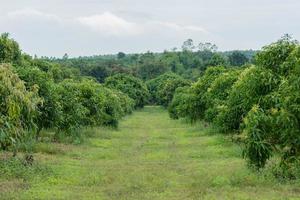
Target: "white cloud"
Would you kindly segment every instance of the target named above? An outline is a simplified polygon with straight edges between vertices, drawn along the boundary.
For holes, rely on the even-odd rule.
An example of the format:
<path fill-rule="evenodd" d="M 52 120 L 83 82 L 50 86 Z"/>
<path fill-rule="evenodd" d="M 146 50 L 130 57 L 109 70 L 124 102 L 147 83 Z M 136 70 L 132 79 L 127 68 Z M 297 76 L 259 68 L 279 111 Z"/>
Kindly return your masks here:
<path fill-rule="evenodd" d="M 208 33 L 208 31 L 202 27 L 193 25 L 182 25 L 175 23 L 171 22 L 159 21 L 146 21 L 143 23 L 139 22 L 139 23 L 129 21 L 125 19 L 115 15 L 110 12 L 104 12 L 103 14 L 95 15 L 84 17 L 77 18 L 77 21 L 93 30 L 106 35 L 122 36 L 125 35 L 133 35 L 133 36 L 148 32 L 158 32 L 166 30 L 170 30 L 178 32 L 195 32 Z"/>
<path fill-rule="evenodd" d="M 35 9 L 31 8 L 25 8 L 23 9 L 17 10 L 9 12 L 7 15 L 9 18 L 16 19 L 30 18 L 43 19 L 51 20 L 60 21 L 60 18 L 57 16 L 53 14 L 51 14 L 45 13 Z"/>
<path fill-rule="evenodd" d="M 119 36 L 126 35 L 137 35 L 141 33 L 142 32 L 142 28 L 137 24 L 133 22 L 128 21 L 124 19 L 109 12 L 104 12 L 103 14 L 77 18 L 78 21 L 82 24 L 89 27 L 93 30 L 97 31 L 106 35 L 115 35 Z"/>
<path fill-rule="evenodd" d="M 208 31 L 204 28 L 199 26 L 191 25 L 181 25 L 176 23 L 170 22 L 156 21 L 152 23 L 155 24 L 165 27 L 170 28 L 176 31 L 190 31 L 197 32 L 208 33 Z"/>

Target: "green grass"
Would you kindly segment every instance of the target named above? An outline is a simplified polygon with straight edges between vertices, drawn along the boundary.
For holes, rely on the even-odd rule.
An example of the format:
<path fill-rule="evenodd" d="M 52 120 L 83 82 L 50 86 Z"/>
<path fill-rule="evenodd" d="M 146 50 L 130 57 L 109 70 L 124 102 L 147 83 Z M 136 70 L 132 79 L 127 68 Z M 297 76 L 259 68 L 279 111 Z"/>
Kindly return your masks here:
<path fill-rule="evenodd" d="M 25 179 L 21 176 L 1 176 L 0 181 L 0 199 L 114 199 L 118 200 L 125 199 L 149 200 L 164 199 L 250 199 L 300 199 L 300 182 L 290 182 L 282 183 L 275 179 L 266 172 L 258 173 L 249 170 L 241 156 L 241 148 L 222 135 L 214 134 L 212 129 L 199 124 L 192 126 L 182 121 L 176 121 L 169 119 L 167 112 L 159 107 L 146 107 L 121 121 L 118 129 L 101 128 L 95 129 L 94 135 L 86 140 L 84 144 L 79 145 L 47 144 L 42 143 L 37 146 L 34 156 L 36 161 L 42 170 L 34 170 L 27 175 Z"/>

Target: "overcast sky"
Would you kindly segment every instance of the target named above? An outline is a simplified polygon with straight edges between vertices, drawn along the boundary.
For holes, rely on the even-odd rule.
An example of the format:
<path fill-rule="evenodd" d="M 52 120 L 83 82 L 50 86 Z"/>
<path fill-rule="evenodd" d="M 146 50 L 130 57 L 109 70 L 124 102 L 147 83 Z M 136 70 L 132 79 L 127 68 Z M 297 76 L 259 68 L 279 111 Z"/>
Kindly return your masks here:
<path fill-rule="evenodd" d="M 220 50 L 247 49 L 259 49 L 264 45 L 276 40 L 285 33 L 289 33 L 296 39 L 300 39 L 300 0 L 294 0 L 21 0 L 0 0 L 0 32 L 9 32 L 13 38 L 19 42 L 23 51 L 32 55 L 61 57 L 65 52 L 71 56 L 105 54 L 115 53 L 122 51 L 126 53 L 150 51 L 161 51 L 175 47 L 180 47 L 184 40 L 192 38 L 196 44 L 200 42 L 211 42 L 216 44 Z"/>

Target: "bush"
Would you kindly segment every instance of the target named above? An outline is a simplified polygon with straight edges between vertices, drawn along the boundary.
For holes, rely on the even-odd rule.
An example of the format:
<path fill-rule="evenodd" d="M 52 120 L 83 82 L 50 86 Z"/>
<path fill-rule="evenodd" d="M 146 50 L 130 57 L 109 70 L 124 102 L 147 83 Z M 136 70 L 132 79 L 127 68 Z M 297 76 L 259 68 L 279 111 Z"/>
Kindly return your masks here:
<path fill-rule="evenodd" d="M 177 89 L 176 90 L 173 98 L 170 104 L 169 105 L 168 110 L 169 114 L 172 119 L 184 118 L 185 117 L 189 118 L 189 116 L 194 116 L 192 115 L 194 114 L 189 112 L 192 111 L 194 106 L 193 104 L 195 97 L 193 93 L 192 92 L 191 87 L 185 86 L 187 87 L 181 87 Z"/>
<path fill-rule="evenodd" d="M 146 82 L 148 88 L 150 92 L 150 102 L 153 104 L 163 105 L 163 106 L 167 107 L 171 101 L 177 88 L 187 86 L 191 84 L 188 80 L 184 79 L 180 76 L 173 73 L 166 73 L 154 79 L 150 80 Z"/>
<path fill-rule="evenodd" d="M 15 150 L 19 143 L 20 143 L 26 138 L 29 133 L 34 133 L 35 126 L 34 119 L 37 113 L 37 106 L 41 101 L 37 93 L 38 89 L 35 85 L 30 91 L 26 89 L 23 81 L 14 73 L 9 65 L 0 65 L 0 127 L 0 149 L 7 149 L 12 148 Z"/>
<path fill-rule="evenodd" d="M 120 118 L 126 114 L 130 113 L 133 108 L 133 101 L 126 95 L 119 91 L 115 91 L 104 87 L 93 80 L 84 79 L 80 81 L 66 80 L 58 84 L 59 103 L 62 113 L 56 120 L 56 126 L 59 135 L 60 131 L 69 135 L 78 135 L 77 130 L 83 126 L 91 126 L 104 125 L 116 127 Z"/>
<path fill-rule="evenodd" d="M 207 93 L 211 85 L 215 80 L 217 78 L 223 73 L 227 70 L 223 67 L 209 67 L 205 72 L 203 76 L 199 78 L 199 80 L 193 85 L 192 86 L 192 90 L 194 94 L 195 98 L 194 103 L 196 106 L 192 109 L 195 110 L 190 112 L 195 112 L 193 119 L 194 120 L 200 119 L 204 119 L 205 114 L 205 110 L 208 108 L 208 104 L 212 100 L 207 98 Z"/>
<path fill-rule="evenodd" d="M 27 89 L 37 84 L 39 88 L 39 95 L 43 100 L 43 104 L 38 105 L 38 114 L 34 121 L 38 128 L 38 133 L 44 128 L 57 128 L 57 135 L 60 131 L 76 137 L 78 136 L 77 130 L 82 126 L 87 126 L 106 125 L 117 126 L 118 119 L 132 111 L 133 105 L 133 100 L 126 95 L 119 91 L 109 89 L 90 79 L 83 79 L 80 81 L 66 80 L 58 84 L 54 83 L 52 76 L 36 67 L 20 67 L 16 69 L 21 78 L 26 82 Z"/>
<path fill-rule="evenodd" d="M 160 98 L 160 104 L 166 107 L 167 107 L 172 100 L 175 92 L 177 88 L 187 86 L 191 85 L 190 84 L 190 82 L 182 78 L 178 78 L 178 79 L 169 80 L 163 84 L 163 87 L 158 91 L 158 95 Z"/>
<path fill-rule="evenodd" d="M 135 108 L 141 108 L 147 103 L 149 95 L 148 89 L 147 88 L 143 81 L 137 78 L 130 75 L 124 74 L 116 74 L 116 75 L 109 77 L 105 80 L 105 85 L 109 88 L 119 90 L 125 94 L 127 94 L 130 98 L 134 100 L 135 104 Z"/>
<path fill-rule="evenodd" d="M 278 79 L 270 70 L 261 68 L 261 67 L 252 66 L 245 69 L 239 76 L 237 81 L 233 85 L 228 97 L 228 99 L 225 104 L 221 109 L 216 121 L 217 126 L 224 132 L 239 130 L 241 122 L 246 115 L 251 109 L 254 104 L 259 104 L 262 98 L 269 93 L 278 86 Z"/>
<path fill-rule="evenodd" d="M 51 75 L 35 67 L 21 67 L 17 68 L 19 76 L 26 82 L 27 89 L 37 84 L 39 88 L 39 95 L 43 100 L 43 104 L 38 105 L 38 113 L 34 121 L 38 128 L 38 133 L 44 128 L 57 128 L 57 135 L 61 131 L 76 138 L 78 135 L 77 130 L 82 126 L 86 126 L 107 125 L 116 126 L 119 118 L 132 111 L 133 101 L 126 95 L 119 91 L 113 91 L 103 86 L 92 80 L 87 79 L 83 79 L 80 81 L 66 80 L 58 84 L 54 83 Z M 69 97 L 72 100 L 68 100 Z"/>
<path fill-rule="evenodd" d="M 276 152 L 281 159 L 275 168 L 274 172 L 277 177 L 286 178 L 295 178 L 300 176 L 298 168 L 300 157 L 300 105 L 300 64 L 299 60 L 300 56 L 299 51 L 299 46 L 294 47 L 295 43 L 290 43 L 287 41 L 281 41 L 277 44 L 272 44 L 263 54 L 277 56 L 274 62 L 270 62 L 271 58 L 266 58 L 267 60 L 262 60 L 262 63 L 269 64 L 271 65 L 266 67 L 271 69 L 280 75 L 280 82 L 279 87 L 273 90 L 273 92 L 263 97 L 259 105 L 254 106 L 247 115 L 244 121 L 245 126 L 244 133 L 247 137 L 246 141 L 245 156 L 250 163 L 258 168 L 261 168 L 265 166 L 268 159 Z M 282 56 L 276 55 L 284 52 L 278 47 L 287 48 L 289 53 Z M 280 66 L 272 69 L 272 64 L 276 63 Z M 279 57 L 283 59 L 278 62 Z"/>
<path fill-rule="evenodd" d="M 174 73 L 170 73 L 165 73 L 153 79 L 147 81 L 146 84 L 150 94 L 149 101 L 152 104 L 160 104 L 161 100 L 159 94 L 159 92 L 167 81 L 176 79 L 180 79 L 180 76 Z"/>
<path fill-rule="evenodd" d="M 133 112 L 134 106 L 134 100 L 132 99 L 127 95 L 120 91 L 116 90 L 109 89 L 113 92 L 113 94 L 117 96 L 118 100 L 119 104 L 120 102 L 121 112 L 121 116 L 125 116 L 127 114 L 131 114 Z"/>
<path fill-rule="evenodd" d="M 269 132 L 272 127 L 272 123 L 270 118 L 266 114 L 263 109 L 262 109 L 256 104 L 250 111 L 244 121 L 246 127 L 243 132 L 247 137 L 245 143 L 244 156 L 248 159 L 250 164 L 255 166 L 256 168 L 260 168 L 265 166 L 267 160 L 270 158 L 273 153 L 273 149 L 272 145 L 269 140 L 270 138 Z"/>
<path fill-rule="evenodd" d="M 126 114 L 129 114 L 124 111 L 132 112 L 131 111 L 133 110 L 134 106 L 134 101 L 126 95 L 122 93 L 119 91 L 112 90 L 108 88 L 102 86 L 97 88 L 97 92 L 100 98 L 98 99 L 103 103 L 100 104 L 103 104 L 99 108 L 103 114 L 98 117 L 102 118 L 99 120 L 100 124 L 98 125 L 104 125 L 108 126 L 117 127 L 119 119 Z M 122 97 L 124 101 L 122 103 L 121 101 Z M 102 100 L 100 100 L 101 97 Z"/>
<path fill-rule="evenodd" d="M 286 35 L 276 42 L 271 44 L 264 47 L 263 47 L 262 51 L 258 53 L 255 59 L 257 65 L 262 67 L 268 69 L 272 70 L 274 73 L 281 74 L 288 69 L 284 69 L 284 66 L 281 65 L 287 60 L 291 53 L 297 46 L 298 42 L 290 39 L 292 38 L 288 35 Z"/>
<path fill-rule="evenodd" d="M 59 97 L 58 101 L 61 108 L 61 114 L 55 121 L 55 126 L 57 130 L 57 134 L 62 134 L 64 133 L 68 135 L 76 134 L 76 132 L 83 124 L 87 119 L 86 118 L 88 111 L 88 110 L 83 104 L 81 101 L 80 96 L 81 98 L 81 92 L 79 88 L 77 83 L 72 80 L 67 80 L 67 79 L 58 84 L 57 90 Z"/>
<path fill-rule="evenodd" d="M 35 123 L 38 128 L 38 136 L 40 131 L 44 128 L 54 128 L 55 124 L 55 120 L 62 114 L 59 102 L 59 96 L 57 92 L 56 85 L 50 75 L 36 67 L 18 67 L 17 70 L 19 76 L 26 84 L 27 89 L 31 89 L 34 85 L 38 85 L 39 90 L 38 91 L 39 96 L 42 98 L 43 103 L 38 105 L 38 115 L 36 116 Z"/>
<path fill-rule="evenodd" d="M 207 109 L 205 112 L 205 120 L 211 122 L 213 122 L 215 118 L 216 118 L 220 111 L 220 109 L 225 104 L 229 94 L 232 88 L 232 85 L 237 81 L 238 77 L 241 72 L 241 70 L 234 69 L 230 69 L 223 73 L 218 76 L 212 83 L 208 89 L 206 94 L 205 95 L 206 100 L 207 104 Z"/>
<path fill-rule="evenodd" d="M 19 48 L 19 44 L 15 41 L 14 40 L 9 38 L 9 34 L 8 33 L 4 33 L 0 35 L 0 63 L 8 63 L 17 64 L 17 65 L 21 63 L 21 51 Z"/>
<path fill-rule="evenodd" d="M 205 111 L 207 107 L 209 99 L 206 98 L 207 91 L 210 86 L 214 81 L 221 73 L 225 72 L 225 67 L 209 67 L 205 72 L 203 76 L 199 78 L 199 80 L 191 86 L 191 87 L 188 91 L 184 91 L 180 90 L 176 92 L 175 96 L 170 106 L 169 111 L 172 113 L 171 116 L 175 117 L 184 117 L 188 118 L 192 122 L 193 122 L 199 119 L 203 119 Z M 183 95 L 178 93 L 183 92 Z M 173 112 L 178 112 L 177 114 Z"/>
<path fill-rule="evenodd" d="M 259 168 L 264 167 L 267 160 L 271 157 L 271 153 L 275 150 L 279 150 L 281 158 L 280 166 L 286 168 L 299 160 L 300 154 L 300 130 L 299 126 L 300 122 L 300 96 L 299 92 L 300 84 L 300 67 L 286 79 L 282 81 L 278 91 L 264 98 L 271 99 L 271 102 L 266 100 L 263 102 L 269 102 L 263 104 L 263 107 L 259 110 L 255 107 L 249 112 L 245 120 L 245 129 L 244 131 L 247 136 L 247 145 L 245 150 L 246 158 L 253 164 Z M 264 144 L 268 144 L 268 149 L 264 148 Z"/>

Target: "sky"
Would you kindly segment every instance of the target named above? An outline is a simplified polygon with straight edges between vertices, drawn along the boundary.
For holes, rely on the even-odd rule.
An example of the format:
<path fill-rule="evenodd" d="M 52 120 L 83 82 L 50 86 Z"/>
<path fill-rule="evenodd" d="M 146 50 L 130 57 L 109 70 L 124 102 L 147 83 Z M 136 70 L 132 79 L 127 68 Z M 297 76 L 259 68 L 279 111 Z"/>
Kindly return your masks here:
<path fill-rule="evenodd" d="M 210 42 L 216 44 L 220 51 L 242 49 L 258 49 L 278 39 L 286 33 L 291 34 L 296 39 L 300 39 L 300 0 L 294 0 L 8 0 L 0 0 L 0 33 L 7 32 L 19 43 L 23 51 L 31 55 L 62 57 L 66 52 L 70 57 L 106 54 L 115 54 L 121 51 L 127 53 L 136 53 L 148 51 L 161 52 L 175 47 L 180 48 L 184 40 L 191 38 L 196 45 L 201 42 Z"/>

